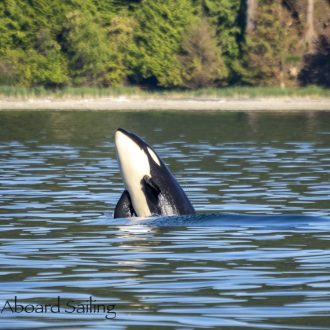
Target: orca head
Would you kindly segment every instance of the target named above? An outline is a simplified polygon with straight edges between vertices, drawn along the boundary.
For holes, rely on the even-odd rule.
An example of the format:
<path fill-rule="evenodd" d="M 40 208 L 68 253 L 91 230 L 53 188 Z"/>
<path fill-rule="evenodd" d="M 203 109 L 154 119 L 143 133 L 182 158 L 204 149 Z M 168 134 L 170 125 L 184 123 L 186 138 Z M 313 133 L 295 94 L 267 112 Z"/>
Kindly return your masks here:
<path fill-rule="evenodd" d="M 126 188 L 130 195 L 135 212 L 140 217 L 146 217 L 152 215 L 144 189 L 143 184 L 143 179 L 146 177 L 151 177 L 151 171 L 152 167 L 162 167 L 162 163 L 161 161 L 153 149 L 149 145 L 136 135 L 121 128 L 116 130 L 115 137 L 115 143 L 121 171 Z"/>

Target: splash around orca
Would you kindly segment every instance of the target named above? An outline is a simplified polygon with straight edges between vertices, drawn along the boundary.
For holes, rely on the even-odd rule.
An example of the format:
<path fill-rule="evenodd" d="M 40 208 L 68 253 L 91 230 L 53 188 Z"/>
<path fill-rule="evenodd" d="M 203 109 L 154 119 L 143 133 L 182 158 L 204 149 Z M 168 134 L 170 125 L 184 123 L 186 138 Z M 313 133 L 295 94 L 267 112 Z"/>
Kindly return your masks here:
<path fill-rule="evenodd" d="M 125 189 L 120 198 L 115 208 L 114 218 L 144 217 L 157 216 L 188 215 L 194 215 L 195 211 L 187 196 L 169 169 L 159 157 L 153 148 L 136 135 L 121 128 L 118 128 L 115 133 L 115 144 L 121 172 L 125 185 Z"/>

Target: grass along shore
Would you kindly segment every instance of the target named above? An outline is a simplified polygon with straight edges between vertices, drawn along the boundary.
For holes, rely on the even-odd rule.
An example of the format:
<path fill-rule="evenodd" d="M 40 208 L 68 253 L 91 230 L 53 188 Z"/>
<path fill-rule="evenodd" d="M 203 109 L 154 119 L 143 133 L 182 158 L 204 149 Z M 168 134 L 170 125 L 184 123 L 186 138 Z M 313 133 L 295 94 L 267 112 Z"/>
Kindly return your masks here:
<path fill-rule="evenodd" d="M 218 89 L 205 89 L 186 91 L 159 91 L 155 92 L 134 87 L 128 87 L 103 89 L 93 88 L 67 88 L 59 90 L 49 90 L 41 88 L 28 89 L 24 88 L 0 87 L 0 110 L 110 110 L 115 111 L 119 110 L 134 111 L 176 110 L 197 111 L 206 110 L 213 111 L 319 111 L 330 111 L 330 90 L 312 86 L 304 88 L 237 87 Z"/>
<path fill-rule="evenodd" d="M 201 98 L 205 97 L 210 98 L 254 98 L 277 97 L 310 97 L 314 98 L 321 97 L 330 97 L 330 89 L 322 88 L 317 86 L 299 87 L 289 87 L 285 88 L 277 87 L 237 87 L 215 88 L 206 88 L 194 90 L 150 90 L 137 87 L 114 87 L 108 88 L 86 87 L 67 87 L 59 89 L 47 89 L 43 87 L 28 88 L 24 87 L 0 86 L 0 99 L 8 98 L 13 99 L 50 98 L 62 99 L 69 98 L 98 98 L 111 97 L 128 96 L 160 98 Z"/>

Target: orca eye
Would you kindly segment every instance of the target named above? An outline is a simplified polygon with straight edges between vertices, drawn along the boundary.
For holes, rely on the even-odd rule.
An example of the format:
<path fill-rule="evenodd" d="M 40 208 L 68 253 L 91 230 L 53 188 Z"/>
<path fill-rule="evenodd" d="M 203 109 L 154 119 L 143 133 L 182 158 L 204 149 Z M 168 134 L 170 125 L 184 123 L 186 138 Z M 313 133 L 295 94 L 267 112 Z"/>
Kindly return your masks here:
<path fill-rule="evenodd" d="M 154 161 L 154 162 L 158 164 L 158 166 L 160 166 L 160 162 L 159 159 L 153 150 L 148 147 L 147 148 L 148 152 L 151 157 Z"/>

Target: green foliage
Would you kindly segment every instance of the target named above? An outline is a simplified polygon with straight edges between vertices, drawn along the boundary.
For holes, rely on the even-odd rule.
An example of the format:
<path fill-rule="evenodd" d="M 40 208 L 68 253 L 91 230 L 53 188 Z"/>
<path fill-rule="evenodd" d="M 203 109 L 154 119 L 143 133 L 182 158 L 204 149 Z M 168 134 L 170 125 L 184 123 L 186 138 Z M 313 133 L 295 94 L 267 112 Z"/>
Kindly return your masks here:
<path fill-rule="evenodd" d="M 301 43 L 298 39 L 302 40 L 302 30 L 300 21 L 296 17 L 296 13 L 294 5 L 294 1 L 286 1 L 284 7 L 282 1 L 276 1 L 264 0 L 263 2 L 259 2 L 259 6 L 256 19 L 256 26 L 255 30 L 246 36 L 246 41 L 244 47 L 243 65 L 244 69 L 241 80 L 250 85 L 258 86 L 263 85 L 276 86 L 296 85 L 297 81 L 297 73 L 302 62 Z"/>
<path fill-rule="evenodd" d="M 48 5 L 48 2 L 44 0 L 27 2 L 23 0 L 5 0 L 0 3 L 0 82 L 7 81 L 7 84 L 15 84 L 25 86 L 41 85 L 48 86 L 60 85 L 64 84 L 68 81 L 67 70 L 67 60 L 61 51 L 61 47 L 51 29 L 53 20 L 52 11 L 53 7 Z"/>
<path fill-rule="evenodd" d="M 70 74 L 75 85 L 105 85 L 109 83 L 106 74 L 108 70 L 110 55 L 110 51 L 108 45 L 106 32 L 96 21 L 91 15 L 79 11 L 75 11 L 67 14 L 65 28 L 65 32 L 64 36 L 65 40 L 65 49 L 69 59 Z"/>
<path fill-rule="evenodd" d="M 116 86 L 121 85 L 126 82 L 127 78 L 130 72 L 129 70 L 130 56 L 130 51 L 133 47 L 133 39 L 134 31 L 136 27 L 136 22 L 133 17 L 125 16 L 114 16 L 108 29 L 108 41 L 110 49 L 110 54 L 109 67 L 108 78 L 110 81 L 112 86 Z"/>
<path fill-rule="evenodd" d="M 67 70 L 67 66 L 66 59 L 55 49 L 46 54 L 42 54 L 33 49 L 29 49 L 25 51 L 19 49 L 17 50 L 10 49 L 6 51 L 0 59 L 0 84 L 27 86 L 34 86 L 43 85 L 48 87 L 53 86 L 59 86 L 64 84 L 68 81 Z"/>
<path fill-rule="evenodd" d="M 185 87 L 196 88 L 210 86 L 218 84 L 226 78 L 227 74 L 227 69 L 222 58 L 220 50 L 214 37 L 214 33 L 206 20 L 203 20 L 195 22 L 189 26 L 185 34 L 182 44 L 183 53 L 181 59 L 183 70 L 182 74 Z"/>
<path fill-rule="evenodd" d="M 92 2 L 95 6 L 97 10 L 99 17 L 101 17 L 103 22 L 106 24 L 110 23 L 113 17 L 113 16 L 125 14 L 126 17 L 128 12 L 134 10 L 139 4 L 140 0 L 92 0 Z"/>
<path fill-rule="evenodd" d="M 30 74 L 29 75 L 30 70 L 25 63 L 25 52 L 21 50 L 8 49 L 2 51 L 2 55 L 0 58 L 0 84 L 9 85 L 25 85 L 27 80 L 29 80 Z"/>
<path fill-rule="evenodd" d="M 128 73 L 128 50 L 132 44 L 134 28 L 136 24 L 133 18 L 121 16 L 113 16 L 109 25 L 104 27 L 92 16 L 82 12 L 72 12 L 67 15 L 64 37 L 65 41 L 65 50 L 69 59 L 70 76 L 72 77 L 72 84 L 80 86 L 84 85 L 93 86 L 109 86 L 120 85 L 126 80 Z"/>
<path fill-rule="evenodd" d="M 250 85 L 278 85 L 280 80 L 281 55 L 282 55 L 281 41 L 282 35 L 281 28 L 281 24 L 278 13 L 278 4 L 273 1 L 265 0 L 262 5 L 262 10 L 259 10 L 256 20 L 256 28 L 254 32 L 246 37 L 246 43 L 244 47 L 245 58 L 244 56 L 245 71 L 243 74 L 243 81 Z"/>
<path fill-rule="evenodd" d="M 157 85 L 163 87 L 173 87 L 182 85 L 180 62 L 178 56 L 180 50 L 182 39 L 182 33 L 191 20 L 193 13 L 193 7 L 191 1 L 187 0 L 178 1 L 174 0 L 163 1 L 143 0 L 137 10 L 135 16 L 139 25 L 134 37 L 135 44 L 132 50 L 132 65 L 134 72 L 134 77 L 137 81 L 141 77 L 146 80 L 156 81 Z"/>
<path fill-rule="evenodd" d="M 325 72 L 328 68 L 326 58 L 319 63 L 315 60 L 304 63 L 304 39 L 307 1 L 289 0 L 265 0 L 257 2 L 255 31 L 245 32 L 245 21 L 247 0 L 170 0 L 164 1 L 142 0 L 0 0 L 0 85 L 53 88 L 73 86 L 91 86 L 102 87 L 135 84 L 151 87 L 168 88 L 193 88 L 239 84 L 256 85 L 296 85 L 308 63 L 308 72 Z M 315 28 L 319 34 L 326 33 L 327 21 L 318 21 L 329 7 L 329 1 L 322 0 L 323 5 L 314 13 Z M 309 81 L 319 84 L 318 73 L 314 75 Z M 322 84 L 328 84 L 328 80 L 322 78 Z M 321 25 L 325 31 L 319 31 Z"/>
<path fill-rule="evenodd" d="M 202 4 L 207 16 L 209 16 L 216 30 L 216 34 L 218 45 L 219 45 L 226 64 L 229 70 L 229 82 L 236 83 L 239 79 L 241 68 L 240 57 L 241 53 L 240 48 L 240 43 L 242 39 L 242 31 L 244 22 L 240 20 L 242 1 L 240 0 L 203 0 Z"/>

